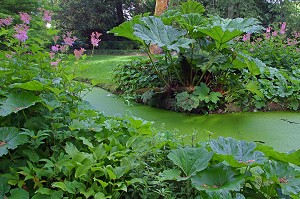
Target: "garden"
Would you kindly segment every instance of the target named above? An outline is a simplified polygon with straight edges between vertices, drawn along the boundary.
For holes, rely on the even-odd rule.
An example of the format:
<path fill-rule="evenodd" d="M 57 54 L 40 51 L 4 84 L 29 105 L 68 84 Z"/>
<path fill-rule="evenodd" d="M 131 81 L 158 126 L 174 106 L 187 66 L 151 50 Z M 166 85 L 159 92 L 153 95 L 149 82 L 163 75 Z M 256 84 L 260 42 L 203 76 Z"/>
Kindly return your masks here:
<path fill-rule="evenodd" d="M 102 34 L 94 30 L 89 34 L 90 49 L 74 48 L 73 44 L 78 39 L 72 32 L 59 30 L 54 27 L 44 28 L 53 22 L 54 12 L 43 8 L 37 9 L 33 12 L 20 12 L 12 16 L 0 17 L 0 199 L 77 198 L 113 199 L 122 198 L 193 198 L 197 199 L 230 198 L 242 199 L 247 198 L 300 198 L 300 146 L 296 144 L 292 150 L 276 150 L 254 135 L 250 140 L 242 140 L 230 133 L 217 136 L 208 130 L 198 140 L 197 133 L 183 125 L 184 133 L 178 133 L 131 114 L 122 114 L 124 110 L 141 106 L 145 117 L 152 112 L 150 107 L 160 108 L 154 118 L 162 114 L 173 119 L 181 127 L 184 120 L 172 114 L 185 114 L 185 118 L 202 117 L 204 124 L 212 122 L 214 117 L 221 117 L 212 125 L 221 131 L 225 129 L 226 118 L 241 121 L 241 112 L 252 114 L 275 111 L 282 118 L 284 114 L 299 114 L 300 82 L 299 32 L 289 32 L 288 23 L 277 23 L 264 27 L 256 18 L 236 18 L 232 19 L 206 14 L 203 4 L 189 0 L 169 9 L 159 16 L 139 14 L 108 31 L 118 37 L 125 37 L 127 42 L 142 47 L 138 55 L 104 55 L 96 51 L 101 44 Z M 294 120 L 282 119 L 282 124 L 294 125 L 296 135 L 299 123 L 298 116 Z M 106 101 L 96 97 L 98 93 L 112 98 Z M 161 54 L 152 54 L 154 46 L 159 47 Z M 121 114 L 104 114 L 104 108 Z M 297 135 L 289 139 L 297 143 Z M 273 139 L 284 142 L 273 134 Z M 256 126 L 263 128 L 264 121 Z M 114 102 L 119 99 L 124 106 Z M 190 134 L 185 140 L 182 134 Z M 255 129 L 251 124 L 248 129 Z"/>

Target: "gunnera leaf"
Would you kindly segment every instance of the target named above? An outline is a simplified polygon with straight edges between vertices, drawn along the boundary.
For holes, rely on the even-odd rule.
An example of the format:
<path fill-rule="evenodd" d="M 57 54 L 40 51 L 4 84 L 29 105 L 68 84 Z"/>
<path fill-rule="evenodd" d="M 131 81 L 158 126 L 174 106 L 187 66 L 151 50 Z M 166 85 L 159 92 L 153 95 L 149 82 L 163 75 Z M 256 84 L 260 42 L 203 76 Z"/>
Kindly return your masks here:
<path fill-rule="evenodd" d="M 288 195 L 299 195 L 300 193 L 300 171 L 295 169 L 287 163 L 274 161 L 269 161 L 268 163 L 264 165 L 265 176 L 270 180 L 279 185 L 280 185 L 283 194 Z"/>
<path fill-rule="evenodd" d="M 198 13 L 200 14 L 205 12 L 205 10 L 204 6 L 200 3 L 196 1 L 190 0 L 186 2 L 185 2 L 181 5 L 180 10 L 182 14 Z"/>
<path fill-rule="evenodd" d="M 6 116 L 12 113 L 16 113 L 21 110 L 25 109 L 34 105 L 38 102 L 41 102 L 41 98 L 33 93 L 29 92 L 22 92 L 20 93 L 10 93 L 7 97 L 3 102 L 0 102 L 1 103 L 0 110 L 0 116 Z"/>
<path fill-rule="evenodd" d="M 220 99 L 218 98 L 223 96 L 222 95 L 222 94 L 218 92 L 210 92 L 210 88 L 206 86 L 206 84 L 201 82 L 200 86 L 196 86 L 195 88 L 195 92 L 194 90 L 193 95 L 196 95 L 200 101 L 205 101 L 207 103 L 212 102 L 216 104 Z"/>
<path fill-rule="evenodd" d="M 169 153 L 167 157 L 184 172 L 185 176 L 185 177 L 181 179 L 176 179 L 179 180 L 184 180 L 188 179 L 194 175 L 199 171 L 203 170 L 208 166 L 208 162 L 209 162 L 213 155 L 213 152 L 208 152 L 206 148 L 202 147 L 200 148 L 196 148 L 184 147 L 186 148 L 181 148 L 174 150 L 173 150 Z"/>
<path fill-rule="evenodd" d="M 174 28 L 171 26 L 164 25 L 161 19 L 153 16 L 149 16 L 151 17 L 144 17 L 140 20 L 144 23 L 142 24 L 135 24 L 133 28 L 134 30 L 134 35 L 138 37 L 144 41 L 147 45 L 151 44 L 155 44 L 162 48 L 164 48 L 171 51 L 175 51 L 179 52 L 180 48 L 187 48 L 191 47 L 189 45 L 195 41 L 193 39 L 183 38 L 182 36 L 186 35 L 187 32 L 184 30 L 178 30 Z"/>
<path fill-rule="evenodd" d="M 221 163 L 219 164 L 213 166 L 213 167 L 205 169 L 206 170 L 200 172 L 196 175 L 191 178 L 192 186 L 201 191 L 204 190 L 209 192 L 214 191 L 238 191 L 241 189 L 242 185 L 244 182 L 244 176 L 234 171 L 232 167 L 226 166 Z"/>
<path fill-rule="evenodd" d="M 230 156 L 234 158 L 238 163 L 250 165 L 255 164 L 262 164 L 267 161 L 263 153 L 255 150 L 256 146 L 257 145 L 253 142 L 247 142 L 242 140 L 240 141 L 234 139 L 230 137 L 227 138 L 221 137 L 217 140 L 213 140 L 210 142 L 210 146 L 213 151 L 218 154 L 225 155 L 223 159 L 229 162 L 232 166 L 236 166 L 236 164 L 230 160 Z"/>
<path fill-rule="evenodd" d="M 187 93 L 187 92 L 183 92 L 176 95 L 176 103 L 178 107 L 183 108 L 183 110 L 187 111 L 191 111 L 193 109 L 198 107 L 199 105 L 199 99 L 195 96 Z"/>
<path fill-rule="evenodd" d="M 12 150 L 17 148 L 17 146 L 23 144 L 27 142 L 27 137 L 24 135 L 20 134 L 19 130 L 17 128 L 13 127 L 0 127 L 0 157 L 7 154 L 9 151 L 9 149 L 13 149 Z"/>

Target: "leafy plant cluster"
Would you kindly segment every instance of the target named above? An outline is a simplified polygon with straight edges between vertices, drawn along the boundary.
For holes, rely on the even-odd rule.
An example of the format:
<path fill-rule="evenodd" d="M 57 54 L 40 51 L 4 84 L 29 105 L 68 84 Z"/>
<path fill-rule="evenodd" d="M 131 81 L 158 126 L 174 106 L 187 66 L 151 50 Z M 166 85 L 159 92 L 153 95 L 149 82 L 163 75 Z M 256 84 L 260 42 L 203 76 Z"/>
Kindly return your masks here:
<path fill-rule="evenodd" d="M 262 109 L 267 110 L 275 97 L 272 92 L 265 90 L 266 85 L 260 82 L 267 82 L 275 76 L 274 89 L 282 98 L 274 102 L 282 105 L 283 109 L 289 108 L 297 111 L 299 107 L 298 98 L 298 69 L 294 67 L 291 71 L 296 74 L 293 77 L 291 82 L 283 81 L 288 74 L 282 71 L 278 71 L 265 64 L 258 59 L 249 55 L 233 45 L 233 41 L 244 34 L 257 33 L 263 29 L 255 18 L 245 19 L 240 18 L 234 19 L 225 19 L 214 16 L 207 17 L 203 14 L 205 10 L 203 6 L 198 2 L 189 0 L 181 5 L 178 10 L 168 10 L 161 17 L 147 16 L 136 16 L 133 20 L 124 23 L 110 31 L 117 36 L 122 36 L 141 43 L 146 47 L 155 74 L 149 72 L 148 76 L 156 75 L 165 86 L 158 92 L 165 92 L 167 98 L 171 96 L 172 99 L 176 99 L 176 104 L 175 109 L 179 110 L 197 112 L 206 112 L 221 109 L 224 111 L 231 104 L 238 107 L 246 107 L 246 110 Z M 196 97 L 199 87 L 208 87 L 209 92 L 217 97 L 209 98 L 202 100 Z M 151 51 L 152 45 L 156 45 L 163 50 L 163 55 L 157 62 Z M 296 92 L 288 92 L 295 86 Z M 163 67 L 158 63 L 165 62 Z"/>
<path fill-rule="evenodd" d="M 287 107 L 293 110 L 299 110 L 299 98 L 300 64 L 298 42 L 299 44 L 299 33 L 295 32 L 289 36 L 288 36 L 286 28 L 286 23 L 280 23 L 280 29 L 273 26 L 267 28 L 263 34 L 244 36 L 243 41 L 235 43 L 234 47 L 260 60 L 262 60 L 267 67 L 257 69 L 257 75 L 256 75 L 260 90 L 264 95 L 264 97 L 255 101 L 257 107 L 259 108 L 263 107 L 267 104 L 280 104 L 284 107 Z"/>

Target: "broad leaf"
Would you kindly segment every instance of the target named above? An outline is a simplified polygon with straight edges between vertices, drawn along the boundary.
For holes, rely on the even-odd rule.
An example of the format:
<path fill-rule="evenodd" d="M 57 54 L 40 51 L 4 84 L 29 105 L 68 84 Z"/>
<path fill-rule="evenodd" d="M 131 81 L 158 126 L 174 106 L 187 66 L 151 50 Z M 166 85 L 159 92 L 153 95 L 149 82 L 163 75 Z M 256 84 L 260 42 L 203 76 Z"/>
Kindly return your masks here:
<path fill-rule="evenodd" d="M 198 173 L 197 174 L 197 175 L 192 177 L 191 179 L 192 181 L 192 185 L 197 189 L 201 191 L 201 190 L 212 191 L 221 191 L 219 190 L 228 191 L 238 191 L 241 189 L 242 185 L 244 182 L 244 176 L 240 175 L 234 171 L 232 167 L 229 167 L 224 165 L 220 163 L 220 164 L 214 166 Z"/>
<path fill-rule="evenodd" d="M 10 87 L 15 88 L 20 88 L 26 90 L 36 91 L 40 91 L 44 90 L 44 85 L 40 82 L 36 80 L 32 80 L 34 81 L 30 81 L 25 83 L 17 83 L 10 85 Z"/>
<path fill-rule="evenodd" d="M 140 20 L 142 16 L 143 15 L 138 15 L 129 21 L 123 23 L 109 31 L 109 33 L 114 33 L 115 36 L 119 36 L 127 38 L 131 40 L 142 42 L 142 40 L 133 34 L 134 32 L 133 25 L 141 23 Z"/>
<path fill-rule="evenodd" d="M 255 94 L 261 98 L 262 98 L 264 97 L 263 93 L 259 90 L 259 86 L 257 82 L 251 81 L 247 84 L 246 84 L 245 88 L 252 93 Z"/>
<path fill-rule="evenodd" d="M 198 26 L 200 26 L 205 24 L 207 20 L 200 14 L 194 13 L 190 13 L 192 14 L 186 14 L 176 18 L 176 20 L 182 28 L 186 29 L 190 35 L 195 33 L 194 29 Z"/>
<path fill-rule="evenodd" d="M 13 127 L 0 127 L 0 157 L 8 153 L 9 151 L 7 150 L 12 149 L 16 149 L 18 145 L 19 145 L 23 144 L 27 142 L 27 139 L 25 135 L 21 135 L 17 128 Z"/>
<path fill-rule="evenodd" d="M 161 19 L 156 17 L 151 16 L 149 17 L 144 17 L 140 20 L 144 23 L 142 24 L 138 24 L 134 25 L 134 31 L 135 29 L 134 35 L 135 35 L 144 41 L 147 45 L 151 44 L 155 44 L 162 48 L 172 51 L 174 50 L 175 51 L 179 52 L 180 47 L 181 48 L 189 48 L 189 45 L 194 42 L 194 40 L 186 38 L 182 38 L 186 33 L 186 31 L 182 30 L 177 30 L 171 26 L 164 25 Z"/>
<path fill-rule="evenodd" d="M 9 198 L 10 199 L 29 199 L 29 193 L 23 189 L 17 188 L 15 189 L 14 189 L 10 191 L 11 195 Z"/>
<path fill-rule="evenodd" d="M 208 199 L 219 199 L 223 198 L 230 199 L 245 199 L 245 197 L 241 194 L 237 193 L 235 197 L 233 196 L 232 195 L 230 191 L 221 190 L 219 191 L 207 191 L 208 197 Z"/>
<path fill-rule="evenodd" d="M 205 9 L 203 5 L 196 1 L 191 0 L 187 0 L 189 1 L 183 3 L 180 8 L 181 13 L 183 14 L 198 13 L 200 14 L 205 12 Z"/>
<path fill-rule="evenodd" d="M 300 192 L 300 171 L 299 171 L 292 167 L 287 163 L 272 161 L 268 162 L 264 167 L 265 174 L 267 178 L 267 179 L 272 180 L 282 188 L 282 193 L 286 195 L 294 194 L 299 196 Z"/>
<path fill-rule="evenodd" d="M 223 158 L 231 164 L 231 166 L 238 166 L 233 162 L 231 161 L 230 156 L 231 156 L 237 161 L 242 164 L 252 165 L 253 164 L 263 164 L 266 160 L 266 159 L 263 153 L 259 151 L 255 151 L 256 145 L 254 142 L 238 141 L 234 139 L 229 137 L 229 138 L 220 137 L 218 140 L 213 140 L 209 143 L 213 151 L 218 154 L 225 155 L 227 156 L 223 157 Z"/>
<path fill-rule="evenodd" d="M 200 101 L 205 101 L 207 103 L 212 102 L 216 104 L 220 99 L 218 98 L 223 96 L 222 95 L 222 94 L 218 92 L 210 92 L 210 88 L 206 86 L 206 84 L 201 82 L 200 86 L 196 86 L 195 88 L 195 92 L 194 90 L 193 95 L 197 96 Z"/>
<path fill-rule="evenodd" d="M 36 104 L 37 102 L 41 102 L 41 98 L 40 97 L 33 94 L 34 93 L 26 92 L 22 92 L 20 93 L 10 93 L 7 97 L 2 103 L 1 101 L 2 106 L 0 108 L 0 116 L 6 116 L 12 113 L 16 113 L 21 110 L 25 109 Z"/>
<path fill-rule="evenodd" d="M 181 172 L 180 170 L 174 169 L 169 169 L 171 170 L 166 170 L 161 173 L 160 175 L 160 179 L 163 180 L 176 180 L 181 178 L 180 176 Z"/>
<path fill-rule="evenodd" d="M 173 150 L 168 154 L 168 158 L 184 172 L 185 176 L 186 177 L 182 179 L 187 179 L 191 177 L 196 174 L 196 172 L 200 171 L 205 169 L 208 165 L 209 160 L 213 157 L 213 152 L 208 152 L 204 147 L 200 148 L 196 148 L 184 147 L 186 148 L 181 148 L 174 150 Z"/>
<path fill-rule="evenodd" d="M 195 96 L 187 93 L 187 92 L 183 92 L 176 95 L 176 100 L 177 106 L 178 106 L 184 109 L 184 110 L 191 111 L 193 109 L 198 107 L 199 105 L 199 99 Z"/>
<path fill-rule="evenodd" d="M 2 176 L 0 178 L 0 198 L 4 198 L 5 194 L 9 192 L 10 190 L 10 185 L 8 183 L 8 179 L 6 177 Z"/>

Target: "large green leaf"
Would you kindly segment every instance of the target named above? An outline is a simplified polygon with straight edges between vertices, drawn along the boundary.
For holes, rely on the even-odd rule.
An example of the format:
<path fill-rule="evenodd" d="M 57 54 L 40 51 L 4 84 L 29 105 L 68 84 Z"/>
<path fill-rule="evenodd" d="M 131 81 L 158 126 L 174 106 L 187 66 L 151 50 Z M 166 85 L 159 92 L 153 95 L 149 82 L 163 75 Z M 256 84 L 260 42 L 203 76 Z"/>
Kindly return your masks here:
<path fill-rule="evenodd" d="M 277 184 L 282 188 L 282 193 L 286 195 L 290 195 L 292 194 L 296 195 L 300 195 L 300 171 L 299 171 L 292 167 L 287 163 L 282 162 L 270 161 L 265 165 L 264 164 L 264 169 L 267 179 L 271 180 Z"/>
<path fill-rule="evenodd" d="M 180 48 L 187 48 L 191 47 L 189 45 L 194 42 L 194 40 L 181 37 L 186 34 L 186 30 L 178 30 L 174 28 L 171 26 L 164 25 L 161 19 L 153 16 L 149 16 L 151 17 L 144 17 L 140 20 L 144 23 L 142 24 L 138 24 L 134 25 L 134 35 L 138 37 L 144 41 L 147 45 L 151 44 L 155 44 L 162 48 L 172 51 L 174 50 L 175 51 L 179 52 Z"/>
<path fill-rule="evenodd" d="M 228 191 L 238 191 L 241 189 L 242 185 L 244 182 L 244 176 L 240 175 L 238 174 L 240 173 L 235 172 L 232 167 L 226 166 L 220 163 L 220 164 L 214 166 L 198 173 L 194 176 L 191 178 L 192 182 L 192 185 L 197 189 L 201 191 L 201 190 L 212 191 L 221 191 L 219 190 Z"/>
<path fill-rule="evenodd" d="M 195 96 L 186 92 L 183 92 L 176 95 L 176 100 L 177 106 L 178 106 L 184 109 L 184 110 L 191 111 L 193 109 L 198 107 L 199 105 L 199 99 Z"/>
<path fill-rule="evenodd" d="M 140 20 L 142 16 L 143 15 L 138 15 L 129 21 L 123 23 L 109 31 L 109 33 L 114 33 L 115 36 L 119 36 L 127 38 L 131 40 L 142 42 L 142 40 L 133 34 L 134 32 L 133 25 L 141 23 Z"/>
<path fill-rule="evenodd" d="M 168 158 L 184 172 L 185 176 L 182 180 L 187 179 L 191 177 L 196 174 L 196 172 L 200 171 L 205 169 L 208 165 L 209 160 L 213 157 L 213 152 L 208 152 L 206 148 L 202 147 L 203 148 L 196 148 L 184 147 L 186 148 L 181 148 L 174 150 L 173 150 L 168 154 Z"/>
<path fill-rule="evenodd" d="M 195 31 L 197 27 L 199 27 L 205 25 L 207 22 L 206 18 L 201 15 L 202 14 L 196 13 L 190 13 L 192 14 L 187 14 L 181 15 L 175 18 L 176 20 L 182 28 L 187 30 L 189 35 L 196 39 L 198 36 L 199 38 L 197 31 Z"/>
<path fill-rule="evenodd" d="M 256 146 L 257 145 L 253 142 L 247 142 L 242 140 L 240 141 L 234 139 L 230 137 L 227 138 L 221 137 L 217 140 L 213 140 L 209 143 L 213 151 L 218 154 L 224 155 L 226 155 L 222 158 L 229 162 L 232 166 L 236 166 L 238 165 L 233 162 L 232 163 L 230 156 L 234 158 L 239 163 L 248 165 L 257 164 L 263 164 L 266 160 L 266 159 L 263 153 L 255 150 Z"/>
<path fill-rule="evenodd" d="M 0 116 L 6 116 L 12 113 L 16 113 L 21 110 L 25 109 L 36 104 L 37 102 L 41 102 L 41 98 L 40 97 L 33 94 L 34 93 L 26 92 L 22 92 L 20 93 L 10 93 L 7 97 L 3 102 L 0 102 L 2 105 L 0 108 Z"/>
<path fill-rule="evenodd" d="M 194 90 L 193 95 L 197 96 L 200 101 L 205 101 L 207 103 L 212 102 L 216 104 L 220 99 L 218 98 L 223 96 L 222 95 L 222 94 L 218 92 L 210 92 L 210 88 L 206 86 L 206 84 L 202 82 L 201 82 L 200 86 L 196 86 L 195 88 L 195 92 Z"/>
<path fill-rule="evenodd" d="M 15 189 L 14 189 L 10 191 L 11 195 L 9 198 L 10 199 L 29 199 L 29 193 L 23 189 L 17 188 Z"/>
<path fill-rule="evenodd" d="M 27 142 L 27 139 L 25 135 L 20 134 L 20 133 L 17 128 L 13 127 L 0 127 L 0 157 L 6 154 L 7 154 L 9 149 L 13 149 L 12 150 L 17 148 L 17 146 L 23 144 Z"/>
<path fill-rule="evenodd" d="M 183 3 L 180 8 L 181 13 L 183 14 L 198 13 L 200 14 L 205 12 L 205 9 L 203 5 L 196 1 L 191 0 L 187 0 L 189 1 Z"/>
<path fill-rule="evenodd" d="M 44 85 L 40 82 L 36 80 L 32 80 L 34 81 L 31 81 L 23 83 L 15 83 L 11 85 L 10 86 L 10 87 L 15 88 L 20 88 L 26 90 L 36 91 L 40 91 L 44 90 Z"/>
<path fill-rule="evenodd" d="M 2 176 L 0 178 L 0 198 L 4 198 L 5 194 L 9 192 L 10 190 L 10 185 L 8 183 L 8 179 L 6 177 Z"/>

